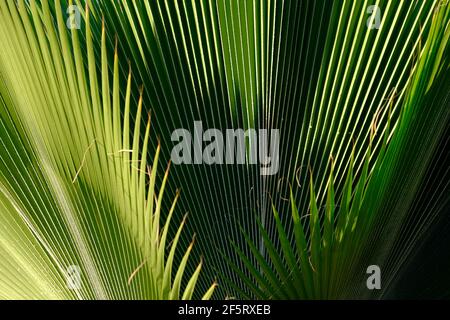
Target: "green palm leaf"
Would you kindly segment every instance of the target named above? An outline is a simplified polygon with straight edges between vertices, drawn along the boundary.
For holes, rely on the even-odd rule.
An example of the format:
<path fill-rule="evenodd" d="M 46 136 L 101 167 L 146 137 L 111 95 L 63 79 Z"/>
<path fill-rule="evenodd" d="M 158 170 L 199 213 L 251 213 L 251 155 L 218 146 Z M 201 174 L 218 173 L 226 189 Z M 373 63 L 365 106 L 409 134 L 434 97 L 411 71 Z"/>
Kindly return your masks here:
<path fill-rule="evenodd" d="M 134 1 L 130 0 L 22 1 L 4 0 L 0 5 L 0 43 L 5 49 L 0 53 L 1 141 L 5 151 L 0 153 L 0 207 L 5 228 L 1 244 L 4 297 L 95 298 L 209 298 L 215 291 L 215 280 L 220 275 L 222 283 L 214 297 L 271 298 L 310 298 L 383 297 L 420 235 L 433 221 L 437 208 L 411 219 L 412 209 L 449 117 L 448 100 L 449 4 L 443 1 L 348 1 L 246 0 Z M 194 121 L 202 121 L 206 129 L 280 129 L 279 170 L 274 176 L 262 176 L 260 165 L 172 165 L 170 172 L 158 169 L 157 162 L 170 163 L 173 130 L 180 128 L 192 129 Z M 368 264 L 381 265 L 386 286 L 380 291 L 368 292 L 363 278 Z M 81 290 L 66 290 L 66 269 L 73 265 L 81 267 L 85 284 Z M 68 6 L 77 5 L 81 19 L 81 30 L 66 30 Z M 250 150 L 258 141 L 246 140 L 246 147 Z M 184 212 L 190 212 L 190 221 L 185 226 Z M 196 250 L 192 250 L 192 234 L 196 234 Z M 159 139 L 150 138 L 150 113 L 152 130 Z M 380 22 L 374 29 L 378 11 Z M 164 200 L 169 193 L 175 200 Z M 181 220 L 178 228 L 170 227 Z"/>
<path fill-rule="evenodd" d="M 268 251 L 266 259 L 258 259 L 258 265 L 273 265 L 272 269 L 266 267 L 259 270 L 243 255 L 242 260 L 249 273 L 242 273 L 246 283 L 257 283 L 260 277 L 274 279 L 272 292 L 281 292 L 284 299 L 305 298 L 335 298 L 371 296 L 365 285 L 365 269 L 372 264 L 381 265 L 386 282 L 392 281 L 394 275 L 386 262 L 386 254 L 378 254 L 378 250 L 383 249 L 387 253 L 399 246 L 388 234 L 402 225 L 407 210 L 398 210 L 399 206 L 409 208 L 421 179 L 425 173 L 427 164 L 441 134 L 435 135 L 435 130 L 442 131 L 449 116 L 448 103 L 449 95 L 447 90 L 442 91 L 443 87 L 448 88 L 448 59 L 439 53 L 450 50 L 447 42 L 450 13 L 449 6 L 435 8 L 429 34 L 409 82 L 397 127 L 389 140 L 390 118 L 388 120 L 379 151 L 373 156 L 374 137 L 380 129 L 375 118 L 372 124 L 370 139 L 365 161 L 358 177 L 354 178 L 354 148 L 337 211 L 335 201 L 334 161 L 331 161 L 331 171 L 326 188 L 326 204 L 319 214 L 315 185 L 310 173 L 310 197 L 308 214 L 300 218 L 293 192 L 291 196 L 293 225 L 284 226 L 274 205 L 273 212 L 277 233 L 273 240 L 267 239 L 267 232 L 264 227 L 260 227 Z M 248 297 L 261 297 L 258 287 L 246 286 L 247 291 L 241 290 Z M 408 193 L 401 196 L 394 194 L 393 190 L 401 190 L 403 184 L 408 186 Z M 295 246 L 286 234 L 292 227 L 295 235 Z M 295 292 L 287 291 L 293 282 L 298 284 Z M 308 224 L 310 229 L 306 239 L 306 228 Z M 278 251 L 272 250 L 278 245 L 282 248 Z M 425 219 L 432 219 L 431 211 Z M 419 154 L 413 160 L 410 154 Z"/>
<path fill-rule="evenodd" d="M 47 0 L 39 4 L 32 0 L 28 6 L 24 1 L 7 1 L 0 4 L 1 22 L 1 43 L 6 45 L 0 56 L 1 78 L 1 141 L 4 148 L 1 155 L 0 181 L 2 214 L 1 218 L 8 230 L 1 233 L 2 271 L 1 293 L 3 298 L 17 298 L 180 299 L 191 299 L 202 264 L 181 289 L 181 283 L 192 246 L 187 249 L 182 263 L 178 266 L 174 264 L 173 257 L 184 222 L 179 227 L 177 236 L 171 244 L 167 236 L 178 193 L 165 221 L 161 227 L 161 213 L 168 173 L 168 168 L 157 192 L 156 176 L 160 147 L 156 149 L 151 167 L 147 165 L 147 150 L 150 132 L 150 119 L 145 130 L 141 131 L 142 99 L 138 103 L 134 132 L 130 142 L 130 116 L 121 117 L 121 111 L 128 115 L 130 111 L 132 85 L 130 72 L 124 98 L 121 98 L 118 53 L 114 53 L 114 64 L 110 67 L 106 42 L 106 30 L 102 28 L 100 57 L 96 57 L 92 37 L 89 10 L 86 14 L 86 44 L 87 54 L 83 54 L 78 31 L 74 29 L 69 35 L 60 10 L 53 16 Z M 66 273 L 69 266 L 77 266 L 81 272 L 82 285 L 74 291 L 66 285 Z M 209 298 L 213 293 L 214 284 L 204 297 Z M 166 260 L 166 248 L 170 249 L 170 254 Z M 141 132 L 145 139 L 141 145 Z M 55 6 L 60 7 L 59 1 L 55 1 Z"/>

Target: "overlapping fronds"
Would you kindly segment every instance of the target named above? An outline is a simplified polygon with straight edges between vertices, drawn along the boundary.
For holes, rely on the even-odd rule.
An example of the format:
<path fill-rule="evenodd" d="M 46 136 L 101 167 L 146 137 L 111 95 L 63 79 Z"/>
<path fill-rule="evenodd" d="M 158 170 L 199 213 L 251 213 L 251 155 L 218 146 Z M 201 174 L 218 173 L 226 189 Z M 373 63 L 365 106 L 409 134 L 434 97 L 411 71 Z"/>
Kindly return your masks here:
<path fill-rule="evenodd" d="M 358 175 L 354 163 L 355 148 L 353 148 L 339 202 L 336 202 L 334 166 L 336 162 L 331 158 L 331 170 L 326 186 L 326 195 L 323 205 L 318 201 L 312 171 L 309 175 L 309 206 L 306 214 L 298 210 L 292 188 L 290 192 L 291 216 L 292 224 L 286 229 L 274 204 L 272 208 L 276 229 L 276 236 L 272 237 L 260 222 L 259 228 L 266 252 L 262 251 L 251 239 L 247 232 L 243 230 L 249 250 L 257 263 L 253 262 L 238 245 L 233 244 L 247 271 L 239 270 L 238 265 L 228 262 L 244 281 L 245 287 L 239 287 L 230 279 L 226 279 L 243 298 L 260 297 L 267 299 L 288 299 L 303 298 L 316 299 L 370 297 L 372 293 L 381 295 L 387 290 L 371 293 L 365 285 L 366 270 L 369 265 L 381 266 L 385 283 L 389 283 L 395 275 L 391 268 L 396 267 L 385 263 L 391 249 L 394 253 L 405 244 L 392 242 L 392 232 L 397 231 L 402 224 L 406 224 L 405 216 L 412 202 L 429 160 L 449 116 L 450 94 L 447 89 L 449 84 L 449 60 L 443 53 L 448 51 L 450 47 L 448 43 L 450 7 L 436 7 L 429 35 L 425 42 L 408 85 L 396 129 L 390 133 L 391 124 L 389 117 L 378 153 L 372 158 L 374 138 L 379 132 L 378 115 L 373 119 L 370 134 L 370 139 L 362 168 Z M 426 224 L 433 220 L 433 211 L 422 213 L 422 223 Z M 389 258 L 399 261 L 406 256 Z M 287 236 L 292 228 L 293 238 Z M 409 237 L 414 241 L 414 233 Z M 370 168 L 371 161 L 375 162 Z"/>
<path fill-rule="evenodd" d="M 408 220 L 413 203 L 449 117 L 449 1 L 436 0 L 418 1 L 214 0 L 29 0 L 3 0 L 0 4 L 0 143 L 0 224 L 4 227 L 0 240 L 1 293 L 6 297 L 85 298 L 208 298 L 216 288 L 210 284 L 220 275 L 223 281 L 215 297 L 304 298 L 381 297 L 387 290 L 368 292 L 361 279 L 368 263 L 382 266 L 385 284 L 390 283 L 421 233 L 434 220 L 434 210 L 420 213 L 411 227 Z M 202 121 L 205 129 L 279 129 L 279 171 L 273 176 L 261 176 L 261 165 L 172 165 L 171 175 L 157 168 L 158 162 L 170 163 L 171 135 L 176 128 L 192 129 L 194 121 Z M 79 265 L 85 282 L 81 290 L 67 290 L 66 268 Z M 80 18 L 75 29 L 68 30 L 69 10 L 75 4 Z M 187 259 L 207 262 L 209 267 L 199 275 L 201 264 L 187 263 Z M 190 212 L 189 224 L 184 225 L 184 212 Z M 196 233 L 196 250 L 192 250 L 192 235 Z M 150 138 L 150 113 L 152 130 L 159 139 Z M 163 200 L 168 193 L 174 201 Z M 256 141 L 247 140 L 249 149 Z M 176 220 L 179 228 L 170 227 Z"/>

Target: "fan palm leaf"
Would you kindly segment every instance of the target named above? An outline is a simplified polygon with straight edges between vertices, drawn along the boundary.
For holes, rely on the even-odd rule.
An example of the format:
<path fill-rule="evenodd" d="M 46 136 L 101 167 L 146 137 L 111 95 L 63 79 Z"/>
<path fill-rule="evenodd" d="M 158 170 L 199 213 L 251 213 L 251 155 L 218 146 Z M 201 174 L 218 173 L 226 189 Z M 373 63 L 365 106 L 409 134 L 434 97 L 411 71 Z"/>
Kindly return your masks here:
<path fill-rule="evenodd" d="M 423 213 L 417 220 L 411 220 L 411 208 L 448 120 L 448 68 L 449 4 L 444 1 L 348 1 L 246 0 L 134 1 L 130 0 L 22 1 L 8 0 L 1 4 L 1 44 L 6 48 L 0 55 L 2 136 L 1 203 L 6 225 L 14 226 L 5 235 L 4 254 L 12 257 L 4 285 L 9 295 L 26 293 L 12 290 L 17 264 L 28 263 L 20 282 L 34 281 L 32 296 L 42 287 L 57 286 L 52 297 L 145 298 L 198 298 L 211 296 L 217 276 L 222 280 L 215 297 L 274 298 L 305 298 L 380 297 L 388 291 L 367 292 L 364 280 L 367 264 L 381 265 L 385 282 L 391 283 L 414 243 L 436 216 L 436 211 Z M 265 177 L 259 165 L 171 165 L 171 179 L 156 163 L 170 163 L 172 132 L 178 128 L 192 129 L 194 121 L 202 121 L 205 129 L 279 129 L 279 172 Z M 69 265 L 79 265 L 89 279 L 84 291 L 66 291 L 63 273 Z M 67 32 L 64 14 L 70 5 L 77 5 L 82 29 Z M 200 265 L 186 262 L 188 258 L 209 265 L 199 276 Z M 158 139 L 150 138 L 149 113 Z M 16 236 L 25 239 L 16 250 L 12 248 Z M 169 221 L 183 221 L 178 229 L 169 227 Z M 163 194 L 171 194 L 176 200 L 163 202 Z M 191 252 L 192 234 L 196 234 L 196 250 Z M 183 213 L 190 212 L 189 224 L 184 225 Z M 410 220 L 417 224 L 408 235 Z M 248 151 L 257 141 L 246 141 Z M 172 278 L 172 264 L 179 267 Z M 40 267 L 49 266 L 40 276 Z"/>
<path fill-rule="evenodd" d="M 272 240 L 262 224 L 260 228 L 267 254 L 259 252 L 246 234 L 247 243 L 258 264 L 258 268 L 247 258 L 241 248 L 235 247 L 248 273 L 240 272 L 247 285 L 244 290 L 229 279 L 225 279 L 245 298 L 255 297 L 291 299 L 295 298 L 324 299 L 328 298 L 361 297 L 385 293 L 371 293 L 367 289 L 365 280 L 367 267 L 374 264 L 382 267 L 384 280 L 389 283 L 395 275 L 392 264 L 401 259 L 391 256 L 390 266 L 386 261 L 386 257 L 403 245 L 395 242 L 390 232 L 397 234 L 413 201 L 430 158 L 449 117 L 448 60 L 442 53 L 449 50 L 448 39 L 449 7 L 436 7 L 428 36 L 407 87 L 396 128 L 391 134 L 389 118 L 381 140 L 381 145 L 377 154 L 373 156 L 373 144 L 379 129 L 376 117 L 372 123 L 369 145 L 361 172 L 355 177 L 354 157 L 355 151 L 353 147 L 347 174 L 338 207 L 335 200 L 334 159 L 330 161 L 331 170 L 326 187 L 326 198 L 322 207 L 315 192 L 316 186 L 310 173 L 310 194 L 308 214 L 299 213 L 292 188 L 290 194 L 292 224 L 286 228 L 280 219 L 280 215 L 273 204 L 272 208 L 278 235 Z M 423 224 L 433 219 L 433 212 L 425 212 Z M 287 228 L 293 229 L 294 242 L 287 237 Z M 402 190 L 406 184 L 408 188 L 401 195 L 395 194 L 395 190 Z M 411 154 L 417 155 L 411 159 Z M 309 231 L 304 229 L 309 226 Z"/>
<path fill-rule="evenodd" d="M 90 13 L 86 12 L 85 54 L 81 53 L 80 39 L 77 30 L 68 33 L 61 11 L 52 16 L 48 1 L 30 3 L 7 1 L 0 5 L 2 37 L 0 42 L 6 46 L 1 54 L 1 141 L 4 148 L 1 155 L 1 192 L 2 218 L 8 231 L 2 234 L 2 298 L 79 298 L 191 299 L 201 267 L 201 262 L 185 287 L 181 285 L 192 246 L 188 247 L 180 264 L 176 266 L 173 259 L 185 221 L 181 223 L 173 240 L 169 243 L 168 232 L 179 194 L 177 193 L 162 224 L 161 214 L 169 168 L 157 190 L 156 178 L 160 146 L 154 153 L 153 162 L 147 166 L 148 143 L 150 135 L 150 118 L 143 131 L 144 139 L 141 144 L 142 98 L 138 103 L 135 123 L 132 129 L 129 116 L 121 117 L 121 111 L 128 115 L 130 111 L 132 85 L 131 69 L 128 77 L 125 97 L 121 98 L 118 53 L 114 52 L 114 64 L 109 66 L 106 44 L 106 29 L 102 28 L 100 57 L 95 57 L 90 26 Z M 68 268 L 77 266 L 81 274 L 82 285 L 74 291 L 66 285 Z M 209 298 L 213 292 L 214 284 L 203 298 Z M 18 274 L 18 283 L 13 277 Z"/>

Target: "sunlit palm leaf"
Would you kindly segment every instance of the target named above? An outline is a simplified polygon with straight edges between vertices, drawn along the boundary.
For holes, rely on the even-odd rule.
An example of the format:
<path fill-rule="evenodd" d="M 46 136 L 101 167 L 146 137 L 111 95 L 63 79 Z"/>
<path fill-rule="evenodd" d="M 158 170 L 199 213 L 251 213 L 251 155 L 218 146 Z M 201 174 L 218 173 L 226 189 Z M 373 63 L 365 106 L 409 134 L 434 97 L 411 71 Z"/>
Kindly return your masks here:
<path fill-rule="evenodd" d="M 132 89 L 130 72 L 125 97 L 121 99 L 118 53 L 114 53 L 114 64 L 109 66 L 106 44 L 106 30 L 102 28 L 101 57 L 95 57 L 90 26 L 90 13 L 86 15 L 86 54 L 82 53 L 78 31 L 68 32 L 61 10 L 52 15 L 48 3 L 6 1 L 0 4 L 1 24 L 1 43 L 5 48 L 0 55 L 1 81 L 1 141 L 4 148 L 1 154 L 0 178 L 2 217 L 8 230 L 2 233 L 1 293 L 3 298 L 112 298 L 191 299 L 197 280 L 201 263 L 185 288 L 180 286 L 192 246 L 186 251 L 185 258 L 179 266 L 174 266 L 173 257 L 184 222 L 180 226 L 176 237 L 170 244 L 167 236 L 178 193 L 162 226 L 160 222 L 163 198 L 168 172 L 168 168 L 161 184 L 156 188 L 156 175 L 160 147 L 156 150 L 151 167 L 147 165 L 147 148 L 150 130 L 150 118 L 144 133 L 144 143 L 141 143 L 142 98 L 139 101 L 134 128 L 130 128 L 130 97 Z M 80 288 L 72 290 L 66 284 L 69 266 L 79 266 L 83 282 Z M 210 298 L 215 284 L 206 294 L 205 298 Z M 165 258 L 166 248 L 170 249 L 169 257 Z M 130 142 L 130 129 L 135 131 Z M 59 1 L 55 1 L 55 6 L 60 7 Z"/>

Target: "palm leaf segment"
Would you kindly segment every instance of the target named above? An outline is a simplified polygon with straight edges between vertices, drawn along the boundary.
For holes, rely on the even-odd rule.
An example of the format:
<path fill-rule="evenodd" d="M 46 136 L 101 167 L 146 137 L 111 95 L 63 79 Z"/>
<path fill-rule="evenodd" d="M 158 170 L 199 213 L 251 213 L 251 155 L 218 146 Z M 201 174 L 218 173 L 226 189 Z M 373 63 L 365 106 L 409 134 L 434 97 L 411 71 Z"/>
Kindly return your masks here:
<path fill-rule="evenodd" d="M 251 238 L 247 231 L 243 230 L 249 252 L 254 258 L 253 262 L 238 244 L 233 245 L 245 269 L 241 270 L 238 265 L 227 259 L 233 269 L 243 280 L 244 286 L 239 286 L 229 278 L 224 278 L 243 298 L 260 297 L 267 299 L 321 298 L 370 297 L 366 286 L 366 267 L 374 261 L 386 268 L 384 282 L 389 283 L 394 275 L 382 255 L 376 254 L 376 249 L 397 250 L 401 245 L 392 242 L 386 234 L 386 228 L 392 232 L 402 224 L 402 210 L 394 210 L 400 206 L 406 209 L 413 202 L 411 195 L 397 195 L 394 190 L 402 190 L 404 185 L 416 186 L 425 172 L 427 162 L 433 150 L 449 116 L 448 104 L 450 97 L 448 91 L 449 79 L 449 58 L 444 55 L 448 50 L 450 7 L 438 6 L 434 12 L 428 36 L 407 86 L 396 129 L 391 132 L 390 112 L 393 102 L 389 101 L 389 117 L 381 137 L 379 150 L 374 155 L 373 148 L 376 134 L 381 130 L 377 124 L 378 112 L 370 128 L 370 139 L 361 170 L 357 175 L 354 161 L 355 147 L 353 149 L 341 194 L 337 203 L 335 189 L 336 180 L 334 158 L 330 162 L 330 172 L 326 187 L 324 203 L 318 201 L 312 171 L 309 175 L 309 207 L 306 215 L 299 212 L 293 190 L 290 191 L 291 223 L 285 226 L 274 204 L 272 208 L 276 229 L 276 236 L 272 238 L 264 224 L 258 223 L 265 250 L 261 250 Z M 432 211 L 424 213 L 424 224 L 433 219 Z M 417 154 L 417 158 L 411 159 L 411 154 Z M 432 115 L 428 110 L 433 107 Z M 419 133 L 416 128 L 422 128 Z"/>
<path fill-rule="evenodd" d="M 49 2 L 2 1 L 0 5 L 0 41 L 3 47 L 0 54 L 1 96 L 0 139 L 3 151 L 0 155 L 0 216 L 2 229 L 0 245 L 0 268 L 1 272 L 0 293 L 1 298 L 106 299 L 116 298 L 155 299 L 191 299 L 201 268 L 201 262 L 189 279 L 182 280 L 193 244 L 190 244 L 179 264 L 174 263 L 178 241 L 185 222 L 181 223 L 172 242 L 167 235 L 178 196 L 178 192 L 164 221 L 161 225 L 161 210 L 168 173 L 168 167 L 158 192 L 156 182 L 160 146 L 156 150 L 151 166 L 147 165 L 147 151 L 150 129 L 150 118 L 145 128 L 141 129 L 142 99 L 139 100 L 133 129 L 130 122 L 131 69 L 128 77 L 125 95 L 120 92 L 119 59 L 116 49 L 113 65 L 108 64 L 108 51 L 105 44 L 106 30 L 102 27 L 100 56 L 95 56 L 90 26 L 90 12 L 86 11 L 86 40 L 81 42 L 78 30 L 69 32 L 61 12 L 52 15 Z M 72 291 L 67 285 L 67 269 L 74 265 L 81 271 L 81 286 Z M 214 291 L 214 284 L 203 297 L 208 299 Z M 53 4 L 59 8 L 62 3 L 58 0 Z"/>

